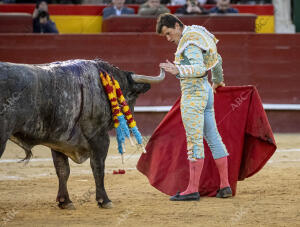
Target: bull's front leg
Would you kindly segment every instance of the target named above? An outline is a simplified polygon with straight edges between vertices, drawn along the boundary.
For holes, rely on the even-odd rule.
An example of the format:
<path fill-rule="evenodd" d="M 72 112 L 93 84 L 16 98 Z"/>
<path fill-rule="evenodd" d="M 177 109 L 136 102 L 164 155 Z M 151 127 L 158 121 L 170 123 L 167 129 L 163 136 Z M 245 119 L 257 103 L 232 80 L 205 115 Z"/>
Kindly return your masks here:
<path fill-rule="evenodd" d="M 4 153 L 7 141 L 8 140 L 5 141 L 0 138 L 0 159 L 3 153 Z"/>
<path fill-rule="evenodd" d="M 97 133 L 93 138 L 89 139 L 89 141 L 91 148 L 90 162 L 94 177 L 96 186 L 96 200 L 98 203 L 99 207 L 106 208 L 112 208 L 112 203 L 108 197 L 104 186 L 104 177 L 105 161 L 110 143 L 109 136 L 107 133 Z"/>
<path fill-rule="evenodd" d="M 14 124 L 13 126 L 12 122 L 16 122 L 14 121 L 16 120 L 7 118 L 7 120 L 4 120 L 5 117 L 2 117 L 1 114 L 1 105 L 0 108 L 0 143 L 0 159 L 5 150 L 7 141 L 10 137 L 14 128 Z"/>
<path fill-rule="evenodd" d="M 62 209 L 75 209 L 75 208 L 71 200 L 70 200 L 67 188 L 67 183 L 70 173 L 70 168 L 69 164 L 68 157 L 62 153 L 59 152 L 54 150 L 51 150 L 54 164 L 59 181 L 59 187 L 57 196 L 56 200 L 59 204 L 57 205 Z"/>

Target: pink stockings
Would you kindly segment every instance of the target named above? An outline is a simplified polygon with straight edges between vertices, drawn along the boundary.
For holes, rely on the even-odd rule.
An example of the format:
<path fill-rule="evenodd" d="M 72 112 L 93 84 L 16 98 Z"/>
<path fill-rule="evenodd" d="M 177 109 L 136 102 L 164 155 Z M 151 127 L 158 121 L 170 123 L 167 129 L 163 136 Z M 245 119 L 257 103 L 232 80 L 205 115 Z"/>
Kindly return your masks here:
<path fill-rule="evenodd" d="M 225 187 L 230 187 L 229 181 L 228 178 L 228 165 L 227 156 L 225 156 L 225 157 L 217 159 L 215 159 L 215 162 L 219 172 L 220 178 L 220 189 L 221 189 Z"/>
<path fill-rule="evenodd" d="M 180 193 L 180 195 L 184 195 L 192 193 L 198 192 L 199 184 L 202 171 L 204 162 L 204 159 L 196 159 L 196 161 L 189 161 L 190 171 L 190 175 L 189 184 L 187 188 L 184 192 Z"/>
<path fill-rule="evenodd" d="M 204 162 L 204 159 L 196 159 L 196 161 L 189 161 L 190 173 L 190 175 L 189 184 L 187 188 L 184 192 L 180 193 L 180 195 L 184 195 L 197 192 L 199 191 L 199 184 L 202 171 Z M 226 157 L 215 159 L 215 162 L 219 172 L 220 178 L 220 188 L 229 187 L 228 174 L 228 168 L 227 155 Z"/>

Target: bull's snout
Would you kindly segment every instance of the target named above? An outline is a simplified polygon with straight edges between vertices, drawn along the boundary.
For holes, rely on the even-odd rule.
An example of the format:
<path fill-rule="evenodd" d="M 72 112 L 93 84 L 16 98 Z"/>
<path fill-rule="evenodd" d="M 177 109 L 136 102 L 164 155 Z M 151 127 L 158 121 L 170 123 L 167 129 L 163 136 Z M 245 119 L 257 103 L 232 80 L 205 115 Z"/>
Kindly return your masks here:
<path fill-rule="evenodd" d="M 142 93 L 146 93 L 151 87 L 151 85 L 147 83 L 145 84 L 144 85 Z"/>

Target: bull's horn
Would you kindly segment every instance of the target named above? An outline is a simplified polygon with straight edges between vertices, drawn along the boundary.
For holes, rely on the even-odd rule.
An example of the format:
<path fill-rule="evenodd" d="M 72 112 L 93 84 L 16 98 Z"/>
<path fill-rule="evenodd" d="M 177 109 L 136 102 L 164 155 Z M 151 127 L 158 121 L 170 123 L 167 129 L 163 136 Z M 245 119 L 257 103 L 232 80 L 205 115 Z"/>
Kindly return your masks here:
<path fill-rule="evenodd" d="M 132 78 L 135 82 L 140 83 L 158 83 L 164 80 L 165 76 L 165 71 L 162 69 L 160 69 L 160 75 L 158 76 L 146 76 L 142 75 L 132 74 Z"/>

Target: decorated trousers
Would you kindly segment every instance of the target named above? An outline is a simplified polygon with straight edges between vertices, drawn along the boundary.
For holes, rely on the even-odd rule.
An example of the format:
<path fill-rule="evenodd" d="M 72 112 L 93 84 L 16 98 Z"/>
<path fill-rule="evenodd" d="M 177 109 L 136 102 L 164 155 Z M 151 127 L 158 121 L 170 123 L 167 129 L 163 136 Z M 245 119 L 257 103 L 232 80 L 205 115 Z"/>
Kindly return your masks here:
<path fill-rule="evenodd" d="M 203 78 L 192 78 L 186 79 L 181 81 L 181 88 L 182 94 L 180 108 L 181 106 L 181 113 L 182 119 L 186 134 L 187 142 L 188 159 L 191 160 L 200 159 L 204 159 L 204 150 L 203 137 L 204 137 L 212 153 L 214 159 L 218 159 L 229 155 L 226 148 L 219 133 L 216 125 L 214 109 L 214 97 L 212 88 L 208 81 L 207 77 Z"/>

